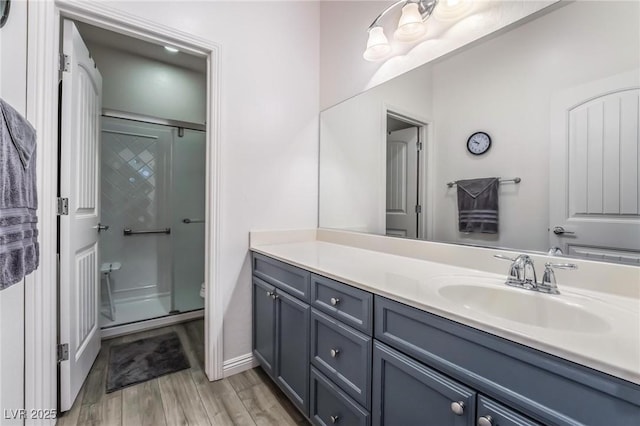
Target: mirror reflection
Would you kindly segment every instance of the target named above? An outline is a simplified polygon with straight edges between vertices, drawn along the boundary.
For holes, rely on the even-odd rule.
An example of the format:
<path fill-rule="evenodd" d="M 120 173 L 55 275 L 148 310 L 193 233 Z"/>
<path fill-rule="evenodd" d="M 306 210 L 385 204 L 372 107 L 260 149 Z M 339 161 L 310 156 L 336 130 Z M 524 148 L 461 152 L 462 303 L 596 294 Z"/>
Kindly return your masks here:
<path fill-rule="evenodd" d="M 640 4 L 636 2 L 589 1 L 569 3 L 500 34 L 411 71 L 322 112 L 321 117 L 319 226 L 437 241 L 561 254 L 640 266 L 640 174 L 639 170 Z"/>

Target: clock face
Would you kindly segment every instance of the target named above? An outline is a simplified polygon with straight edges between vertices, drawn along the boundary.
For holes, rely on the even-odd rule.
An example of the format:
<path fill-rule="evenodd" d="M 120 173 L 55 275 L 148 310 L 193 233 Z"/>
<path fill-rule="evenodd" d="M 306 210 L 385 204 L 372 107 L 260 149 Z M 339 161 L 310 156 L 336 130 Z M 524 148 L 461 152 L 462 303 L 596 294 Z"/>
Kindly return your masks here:
<path fill-rule="evenodd" d="M 470 136 L 467 142 L 467 148 L 470 153 L 475 155 L 479 155 L 483 154 L 488 151 L 491 145 L 491 138 L 487 133 L 483 132 L 476 132 Z"/>

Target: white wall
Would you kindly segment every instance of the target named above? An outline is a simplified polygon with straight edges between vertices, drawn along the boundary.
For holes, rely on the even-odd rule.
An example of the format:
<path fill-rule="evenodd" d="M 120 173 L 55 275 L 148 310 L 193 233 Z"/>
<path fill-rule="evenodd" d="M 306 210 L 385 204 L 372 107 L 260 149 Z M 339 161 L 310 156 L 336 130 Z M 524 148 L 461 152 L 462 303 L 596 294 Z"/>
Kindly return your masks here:
<path fill-rule="evenodd" d="M 221 91 L 221 133 L 222 179 L 220 191 L 221 203 L 221 243 L 220 276 L 225 295 L 224 334 L 224 356 L 226 360 L 251 352 L 251 302 L 248 233 L 250 229 L 304 228 L 315 227 L 317 223 L 317 163 L 319 83 L 319 4 L 315 2 L 159 2 L 115 2 L 110 5 L 130 14 L 187 32 L 222 44 Z"/>
<path fill-rule="evenodd" d="M 206 75 L 192 70 L 145 58 L 94 43 L 88 43 L 88 47 L 103 77 L 103 108 L 137 113 L 150 116 L 199 123 L 206 123 Z"/>
<path fill-rule="evenodd" d="M 22 424 L 21 420 L 12 420 L 5 418 L 5 410 L 16 410 L 24 408 L 24 329 L 25 325 L 24 314 L 24 281 L 0 291 L 0 424 Z M 27 39 L 27 3 L 14 1 L 11 5 L 10 15 L 6 24 L 0 31 L 0 97 L 11 105 L 22 114 L 26 116 L 26 61 Z"/>
<path fill-rule="evenodd" d="M 486 35 L 490 34 L 538 11 L 556 2 L 558 0 L 487 0 L 485 1 L 473 1 L 471 9 L 464 19 L 458 21 L 446 20 L 438 16 L 437 10 L 427 22 L 427 32 L 423 40 L 414 44 L 404 44 L 395 42 L 391 38 L 401 11 L 395 9 L 381 21 L 393 50 L 393 56 L 381 62 L 367 62 L 362 57 L 368 37 L 367 29 L 379 13 L 394 1 L 323 1 L 320 6 L 321 14 L 320 41 L 321 50 L 320 97 L 321 110 L 327 108 L 432 60 L 440 57 Z M 442 8 L 445 3 L 441 2 L 438 8 Z"/>
<path fill-rule="evenodd" d="M 547 250 L 549 246 L 547 229 L 549 225 L 549 164 L 550 108 L 552 96 L 562 90 L 640 67 L 640 2 L 595 2 L 589 1 L 573 3 L 509 32 L 435 64 L 433 70 L 434 109 L 437 178 L 435 184 L 436 240 L 486 244 L 532 250 Z M 500 187 L 500 235 L 492 237 L 475 234 L 464 235 L 457 231 L 456 189 L 447 189 L 446 181 L 485 176 L 522 177 L 520 185 L 505 184 Z M 477 158 L 466 151 L 467 136 L 478 130 L 486 130 L 492 137 L 492 147 L 487 154 Z"/>

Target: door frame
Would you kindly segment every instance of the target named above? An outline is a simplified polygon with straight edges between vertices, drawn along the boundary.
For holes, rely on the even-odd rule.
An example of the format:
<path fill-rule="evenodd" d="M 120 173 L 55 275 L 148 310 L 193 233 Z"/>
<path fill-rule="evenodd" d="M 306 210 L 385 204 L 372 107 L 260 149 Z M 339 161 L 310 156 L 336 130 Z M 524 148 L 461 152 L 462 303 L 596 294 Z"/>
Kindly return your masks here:
<path fill-rule="evenodd" d="M 414 125 L 419 128 L 419 138 L 423 144 L 423 148 L 418 156 L 419 178 L 418 187 L 419 202 L 422 207 L 422 213 L 418 222 L 418 239 L 424 239 L 428 236 L 433 235 L 434 215 L 433 191 L 435 183 L 434 165 L 432 160 L 434 156 L 433 131 L 433 124 L 430 119 L 389 103 L 384 103 L 382 108 L 380 153 L 381 163 L 380 161 L 381 179 L 379 184 L 382 189 L 380 210 L 381 214 L 380 222 L 384 231 L 386 220 L 386 167 L 387 133 L 386 124 L 388 115 Z"/>
<path fill-rule="evenodd" d="M 150 42 L 173 45 L 187 53 L 207 58 L 207 119 L 205 260 L 205 371 L 210 381 L 223 378 L 223 319 L 224 307 L 219 273 L 220 255 L 220 186 L 221 168 L 220 129 L 221 45 L 166 26 L 118 11 L 100 3 L 51 0 L 29 3 L 27 91 L 27 119 L 38 129 L 39 137 L 37 152 L 40 234 L 40 267 L 26 279 L 25 300 L 25 409 L 55 408 L 57 404 L 57 367 L 56 356 L 57 334 L 57 287 L 58 261 L 56 257 L 57 235 L 56 193 L 58 172 L 57 115 L 51 112 L 58 111 L 58 56 L 60 49 L 61 18 L 68 18 Z"/>

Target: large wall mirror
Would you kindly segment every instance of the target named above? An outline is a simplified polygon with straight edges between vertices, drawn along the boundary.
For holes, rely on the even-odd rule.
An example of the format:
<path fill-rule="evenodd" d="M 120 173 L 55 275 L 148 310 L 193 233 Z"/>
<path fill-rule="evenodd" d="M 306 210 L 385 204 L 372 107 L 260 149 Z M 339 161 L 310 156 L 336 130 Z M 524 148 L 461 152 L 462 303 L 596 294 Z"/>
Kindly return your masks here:
<path fill-rule="evenodd" d="M 640 266 L 640 134 L 639 130 L 640 54 L 640 2 L 578 1 L 555 7 L 500 34 L 415 69 L 321 112 L 319 225 L 323 228 L 343 229 L 393 236 L 541 252 L 557 247 L 565 255 Z M 477 198 L 470 211 L 481 223 L 483 210 L 489 221 L 497 209 L 496 226 L 461 226 L 468 205 L 460 202 L 466 194 Z M 499 177 L 494 204 L 479 180 L 464 190 L 465 180 Z M 476 156 L 485 140 L 469 141 L 471 135 L 481 130 L 491 137 L 490 149 Z"/>

